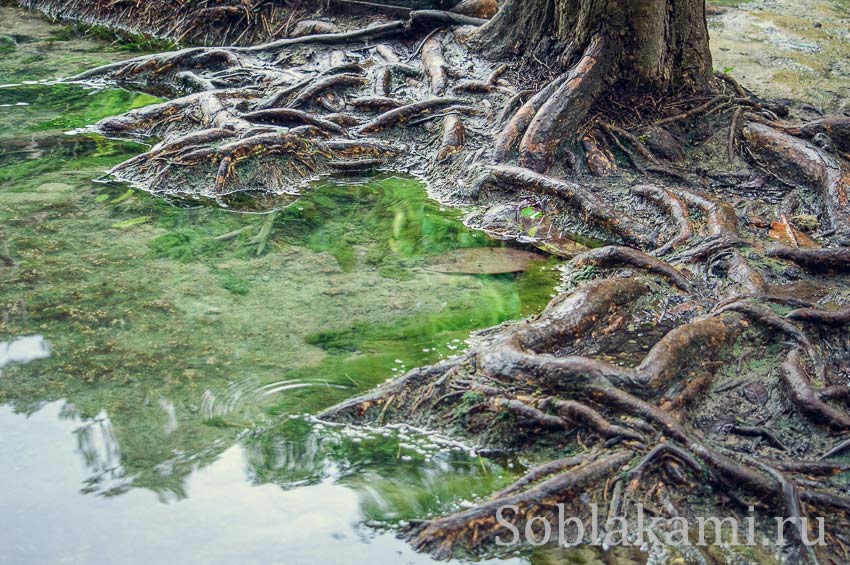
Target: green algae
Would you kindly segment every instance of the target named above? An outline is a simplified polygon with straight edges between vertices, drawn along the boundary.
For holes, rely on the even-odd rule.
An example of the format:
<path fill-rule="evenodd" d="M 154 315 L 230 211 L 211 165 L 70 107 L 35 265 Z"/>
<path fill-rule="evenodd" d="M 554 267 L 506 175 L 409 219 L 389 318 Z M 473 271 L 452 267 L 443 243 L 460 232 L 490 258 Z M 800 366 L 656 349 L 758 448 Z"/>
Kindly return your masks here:
<path fill-rule="evenodd" d="M 95 91 L 71 84 L 30 84 L 0 89 L 0 104 L 13 104 L 26 103 L 29 111 L 23 110 L 24 116 L 37 114 L 41 117 L 39 121 L 28 126 L 25 131 L 36 132 L 61 129 L 68 130 L 90 125 L 103 118 L 161 101 L 160 99 L 145 94 L 135 93 L 119 89 L 114 89 Z M 44 119 L 45 108 L 49 108 L 55 116 Z"/>
<path fill-rule="evenodd" d="M 13 53 L 17 48 L 17 44 L 13 38 L 8 36 L 0 36 L 0 55 L 7 55 Z"/>
<path fill-rule="evenodd" d="M 176 42 L 170 40 L 154 38 L 143 34 L 108 28 L 104 26 L 81 23 L 70 23 L 54 31 L 49 35 L 52 41 L 66 42 L 84 38 L 109 44 L 118 51 L 135 52 L 162 52 L 176 49 L 180 47 Z"/>

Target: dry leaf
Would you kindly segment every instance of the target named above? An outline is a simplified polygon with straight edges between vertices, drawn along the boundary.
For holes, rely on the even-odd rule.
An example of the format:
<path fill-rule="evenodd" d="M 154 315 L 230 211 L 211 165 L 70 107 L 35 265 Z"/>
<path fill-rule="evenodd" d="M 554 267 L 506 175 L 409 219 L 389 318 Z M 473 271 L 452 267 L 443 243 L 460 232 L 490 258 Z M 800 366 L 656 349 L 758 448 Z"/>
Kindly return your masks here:
<path fill-rule="evenodd" d="M 771 238 L 781 242 L 786 245 L 794 247 L 819 247 L 809 236 L 797 229 L 790 223 L 785 214 L 782 214 L 779 220 L 773 221 L 768 236 Z"/>

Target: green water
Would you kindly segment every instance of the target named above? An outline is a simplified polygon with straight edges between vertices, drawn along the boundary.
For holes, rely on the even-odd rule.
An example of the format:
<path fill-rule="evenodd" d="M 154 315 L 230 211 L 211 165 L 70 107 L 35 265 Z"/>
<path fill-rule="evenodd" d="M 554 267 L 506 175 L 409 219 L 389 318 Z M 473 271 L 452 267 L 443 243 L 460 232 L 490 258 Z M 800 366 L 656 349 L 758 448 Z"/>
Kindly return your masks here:
<path fill-rule="evenodd" d="M 479 459 L 463 446 L 405 429 L 349 430 L 316 425 L 304 417 L 418 366 L 459 353 L 470 331 L 538 312 L 551 297 L 560 272 L 547 261 L 519 275 L 445 274 L 429 267 L 446 252 L 496 245 L 462 225 L 459 214 L 428 200 L 418 180 L 390 175 L 365 179 L 324 179 L 295 201 L 270 213 L 244 213 L 166 202 L 121 185 L 97 182 L 106 169 L 145 149 L 140 145 L 73 131 L 99 119 L 156 101 L 151 97 L 115 89 L 97 91 L 43 81 L 129 56 L 124 48 L 85 37 L 12 8 L 0 8 L 0 255 L 14 264 L 0 263 L 0 454 L 0 562 L 159 563 L 370 563 L 427 562 L 387 530 L 406 520 L 451 511 L 508 483 L 514 471 Z M 4 364 L 1 348 L 23 336 L 43 336 L 52 349 L 48 358 Z"/>

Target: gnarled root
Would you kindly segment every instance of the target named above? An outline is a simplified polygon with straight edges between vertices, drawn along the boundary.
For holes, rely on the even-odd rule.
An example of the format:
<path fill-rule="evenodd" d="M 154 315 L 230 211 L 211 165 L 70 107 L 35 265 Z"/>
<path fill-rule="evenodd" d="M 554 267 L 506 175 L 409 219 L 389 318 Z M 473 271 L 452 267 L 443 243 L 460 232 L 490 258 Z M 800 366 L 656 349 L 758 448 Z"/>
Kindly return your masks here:
<path fill-rule="evenodd" d="M 692 238 L 694 234 L 694 228 L 685 203 L 671 191 L 659 187 L 648 185 L 640 185 L 631 188 L 633 193 L 651 199 L 666 209 L 678 227 L 678 234 L 666 244 L 653 251 L 653 255 L 662 256 L 682 245 Z"/>
<path fill-rule="evenodd" d="M 850 429 L 850 415 L 831 407 L 818 398 L 806 373 L 799 350 L 793 350 L 789 354 L 787 359 L 780 368 L 783 381 L 789 392 L 790 397 L 795 406 L 808 418 L 816 423 L 828 426 L 833 429 L 839 431 Z"/>
<path fill-rule="evenodd" d="M 789 182 L 806 183 L 819 191 L 824 207 L 824 211 L 832 229 L 840 233 L 841 237 L 850 237 L 850 173 L 839 159 L 808 142 L 758 123 L 750 123 L 744 129 L 744 135 L 750 151 L 758 161 L 776 175 Z"/>
<path fill-rule="evenodd" d="M 577 130 L 588 114 L 594 102 L 604 87 L 604 78 L 607 74 L 606 67 L 612 60 L 609 41 L 600 35 L 592 39 L 583 57 L 554 92 L 549 99 L 544 102 L 529 124 L 521 143 L 519 151 L 519 165 L 545 174 L 551 166 L 558 144 L 562 142 L 564 131 L 568 134 Z"/>
<path fill-rule="evenodd" d="M 665 262 L 628 247 L 614 246 L 606 246 L 580 255 L 575 261 L 578 266 L 587 265 L 592 265 L 604 268 L 632 267 L 664 277 L 681 290 L 688 292 L 692 291 L 693 286 L 686 276 Z"/>
<path fill-rule="evenodd" d="M 662 390 L 681 374 L 684 368 L 690 366 L 705 367 L 716 361 L 725 347 L 739 337 L 746 327 L 740 316 L 731 312 L 699 319 L 678 327 L 667 334 L 653 347 L 635 371 L 638 381 L 655 390 Z"/>
<path fill-rule="evenodd" d="M 538 194 L 557 197 L 572 205 L 577 213 L 604 230 L 621 237 L 625 240 L 643 246 L 649 243 L 648 229 L 638 222 L 624 216 L 598 197 L 576 184 L 539 174 L 526 168 L 506 166 L 495 166 L 477 182 L 481 186 L 494 186 L 501 190 L 513 190 L 520 189 Z"/>
<path fill-rule="evenodd" d="M 813 324 L 820 324 L 834 326 L 839 326 L 850 325 L 850 308 L 834 311 L 823 310 L 814 308 L 801 308 L 789 312 L 786 317 L 793 320 L 806 322 Z"/>
<path fill-rule="evenodd" d="M 565 74 L 548 83 L 545 87 L 523 104 L 511 118 L 500 134 L 495 139 L 493 155 L 493 160 L 497 163 L 502 163 L 506 161 L 509 154 L 517 143 L 525 133 L 529 125 L 545 103 L 560 87 L 569 77 Z M 509 103 L 508 108 L 513 104 Z"/>
<path fill-rule="evenodd" d="M 781 245 L 772 245 L 766 248 L 765 253 L 768 257 L 773 257 L 791 261 L 804 268 L 813 272 L 823 273 L 836 272 L 850 272 L 850 248 L 811 249 L 807 248 L 797 248 Z"/>

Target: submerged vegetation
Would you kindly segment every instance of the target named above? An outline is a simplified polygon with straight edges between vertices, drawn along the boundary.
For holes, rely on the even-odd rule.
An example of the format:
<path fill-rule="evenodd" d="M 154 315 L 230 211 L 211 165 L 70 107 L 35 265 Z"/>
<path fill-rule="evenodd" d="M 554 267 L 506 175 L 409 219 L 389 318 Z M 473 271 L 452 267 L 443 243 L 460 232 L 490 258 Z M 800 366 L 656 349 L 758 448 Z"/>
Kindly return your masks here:
<path fill-rule="evenodd" d="M 399 438 L 377 435 L 367 442 L 344 441 L 290 415 L 315 412 L 413 366 L 459 353 L 470 331 L 538 312 L 550 298 L 561 274 L 546 260 L 521 274 L 439 273 L 429 268 L 428 260 L 457 249 L 475 249 L 502 245 L 462 225 L 459 211 L 445 209 L 427 198 L 419 180 L 389 175 L 321 180 L 297 198 L 269 200 L 269 210 L 244 213 L 158 199 L 126 185 L 97 182 L 105 170 L 145 149 L 138 143 L 115 141 L 90 132 L 68 132 L 108 116 L 156 102 L 156 98 L 119 89 L 89 90 L 76 85 L 39 83 L 0 87 L 0 254 L 13 262 L 9 268 L 0 263 L 0 343 L 16 336 L 41 334 L 53 345 L 51 357 L 29 364 L 4 366 L 0 380 L 0 401 L 27 415 L 40 411 L 46 402 L 62 402 L 65 418 L 80 421 L 76 434 L 87 471 L 84 492 L 116 496 L 135 488 L 151 489 L 167 500 L 185 498 L 187 480 L 237 442 L 250 459 L 249 481 L 287 486 L 339 477 L 334 465 L 345 467 L 341 480 L 356 489 L 393 469 L 394 478 L 372 492 L 387 492 L 385 500 L 364 495 L 364 510 L 370 519 L 391 523 L 426 508 L 448 509 L 459 500 L 485 493 L 480 481 L 493 481 L 499 465 L 481 462 L 462 451 L 424 456 L 400 446 Z M 1 65 L 0 84 L 44 78 L 48 71 L 66 73 L 81 65 L 65 42 L 105 60 L 118 54 L 75 37 L 44 33 L 44 40 L 25 44 L 46 57 L 26 76 L 21 51 Z M 297 477 L 284 475 L 275 445 L 305 446 L 311 443 L 327 447 L 288 461 Z M 43 25 L 21 18 L 41 33 Z M 429 494 L 431 483 L 446 487 Z"/>

